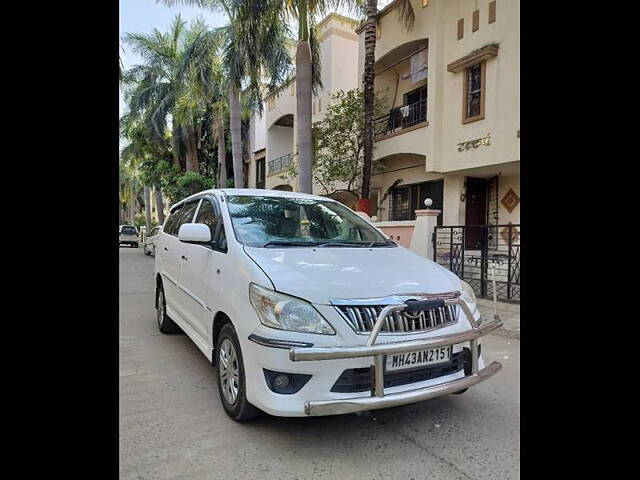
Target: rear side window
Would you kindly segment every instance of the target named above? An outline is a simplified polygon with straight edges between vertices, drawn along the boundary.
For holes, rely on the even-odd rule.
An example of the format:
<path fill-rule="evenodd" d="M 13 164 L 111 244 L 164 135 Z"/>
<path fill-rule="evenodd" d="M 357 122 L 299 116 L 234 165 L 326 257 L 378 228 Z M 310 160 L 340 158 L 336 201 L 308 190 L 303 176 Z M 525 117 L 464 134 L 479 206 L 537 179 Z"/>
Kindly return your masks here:
<path fill-rule="evenodd" d="M 123 228 L 122 226 L 121 233 L 124 234 L 131 234 L 136 235 L 137 233 L 135 227 L 129 226 L 124 226 Z"/>

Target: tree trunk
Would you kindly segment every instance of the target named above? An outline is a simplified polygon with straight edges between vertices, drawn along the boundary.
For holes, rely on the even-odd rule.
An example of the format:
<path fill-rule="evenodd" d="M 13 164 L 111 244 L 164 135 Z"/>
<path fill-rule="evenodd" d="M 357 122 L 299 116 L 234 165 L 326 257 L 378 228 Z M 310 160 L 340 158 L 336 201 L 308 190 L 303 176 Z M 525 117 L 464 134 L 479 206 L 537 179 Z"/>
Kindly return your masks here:
<path fill-rule="evenodd" d="M 218 188 L 226 188 L 227 184 L 226 156 L 225 132 L 224 127 L 224 123 L 225 122 L 221 121 L 218 130 L 217 134 L 218 140 Z"/>
<path fill-rule="evenodd" d="M 164 207 L 162 194 L 159 186 L 156 186 L 155 193 L 156 208 L 158 217 L 159 225 L 163 225 L 165 220 L 164 211 Z"/>
<path fill-rule="evenodd" d="M 144 185 L 144 192 L 145 214 L 146 226 L 145 237 L 148 236 L 151 231 L 152 220 L 151 219 L 151 190 L 148 185 Z"/>
<path fill-rule="evenodd" d="M 230 125 L 232 148 L 233 169 L 234 183 L 234 188 L 243 188 L 242 152 L 241 137 L 241 115 L 239 91 L 232 81 L 229 90 L 230 112 Z"/>
<path fill-rule="evenodd" d="M 179 137 L 180 133 L 178 125 L 173 125 L 172 132 L 172 145 L 173 163 L 176 168 L 181 171 L 180 159 L 178 153 L 178 147 L 177 145 L 179 141 Z"/>
<path fill-rule="evenodd" d="M 197 150 L 197 145 L 196 130 L 190 127 L 186 129 L 187 138 L 186 139 L 187 148 L 186 167 L 186 171 L 193 171 L 199 174 L 199 168 Z"/>
<path fill-rule="evenodd" d="M 358 210 L 364 211 L 365 213 L 370 214 L 370 207 L 369 203 L 370 191 L 370 185 L 372 170 L 374 129 L 374 72 L 376 40 L 377 0 L 367 0 L 366 10 L 367 18 L 367 22 L 365 28 L 365 41 L 364 39 L 365 53 L 363 79 L 364 101 L 364 153 L 362 183 L 360 199 L 358 203 Z"/>
<path fill-rule="evenodd" d="M 135 194 L 132 187 L 130 189 L 130 198 L 129 213 L 130 225 L 135 225 Z"/>
<path fill-rule="evenodd" d="M 307 33 L 307 39 L 298 41 L 296 53 L 296 116 L 298 167 L 299 172 L 298 187 L 300 192 L 311 194 L 313 186 L 312 179 L 312 158 L 313 154 L 312 135 L 312 58 Z M 301 25 L 301 33 L 306 26 Z"/>

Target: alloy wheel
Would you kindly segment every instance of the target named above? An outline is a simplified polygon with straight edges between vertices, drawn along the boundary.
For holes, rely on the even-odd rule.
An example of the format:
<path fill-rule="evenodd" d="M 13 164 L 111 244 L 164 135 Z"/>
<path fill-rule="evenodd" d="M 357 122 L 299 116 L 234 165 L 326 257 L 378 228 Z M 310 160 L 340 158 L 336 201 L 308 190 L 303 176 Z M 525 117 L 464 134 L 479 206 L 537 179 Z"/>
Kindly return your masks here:
<path fill-rule="evenodd" d="M 219 379 L 225 399 L 231 405 L 235 404 L 238 397 L 239 386 L 240 382 L 239 377 L 239 369 L 237 356 L 234 345 L 229 338 L 225 338 L 222 343 L 219 355 Z"/>

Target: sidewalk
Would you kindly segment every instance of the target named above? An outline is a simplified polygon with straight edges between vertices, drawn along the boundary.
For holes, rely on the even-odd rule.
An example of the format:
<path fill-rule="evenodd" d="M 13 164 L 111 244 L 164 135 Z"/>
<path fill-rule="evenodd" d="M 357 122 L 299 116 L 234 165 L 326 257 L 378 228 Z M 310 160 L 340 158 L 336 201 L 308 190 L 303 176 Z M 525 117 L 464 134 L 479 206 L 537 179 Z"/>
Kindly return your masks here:
<path fill-rule="evenodd" d="M 509 338 L 513 338 L 520 339 L 520 304 L 499 302 L 497 304 L 497 312 L 499 317 L 503 323 L 503 327 L 495 331 L 496 334 Z M 477 299 L 477 304 L 483 319 L 492 319 L 494 315 L 493 302 L 492 300 L 484 299 Z"/>

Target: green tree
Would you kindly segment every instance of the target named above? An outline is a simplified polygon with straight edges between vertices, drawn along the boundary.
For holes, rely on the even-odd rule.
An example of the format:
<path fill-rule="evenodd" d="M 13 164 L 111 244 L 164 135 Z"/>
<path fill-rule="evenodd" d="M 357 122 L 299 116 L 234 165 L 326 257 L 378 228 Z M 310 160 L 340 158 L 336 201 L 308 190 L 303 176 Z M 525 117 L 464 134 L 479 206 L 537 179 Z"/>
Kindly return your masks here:
<path fill-rule="evenodd" d="M 364 146 L 364 130 L 363 115 L 364 107 L 362 90 L 354 89 L 346 92 L 341 90 L 332 95 L 324 120 L 315 123 L 313 129 L 313 135 L 315 146 L 314 180 L 322 186 L 325 194 L 330 194 L 338 190 L 341 183 L 345 185 L 345 189 L 351 192 L 359 188 L 362 180 L 362 169 Z M 385 100 L 385 95 L 379 93 L 376 97 L 376 115 L 381 114 L 384 108 Z M 372 167 L 375 171 L 378 167 L 377 161 Z"/>

